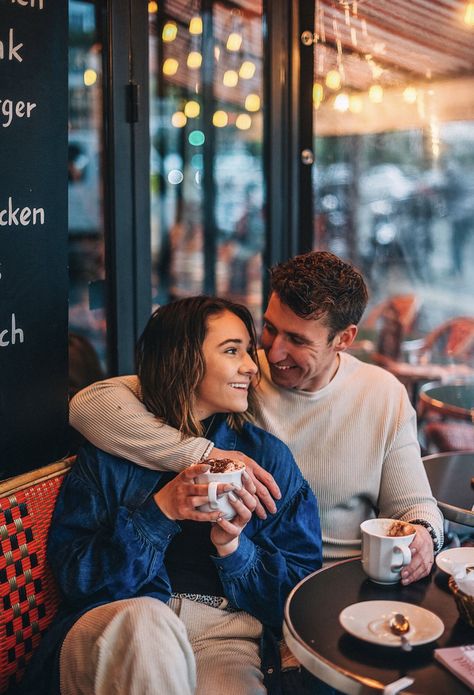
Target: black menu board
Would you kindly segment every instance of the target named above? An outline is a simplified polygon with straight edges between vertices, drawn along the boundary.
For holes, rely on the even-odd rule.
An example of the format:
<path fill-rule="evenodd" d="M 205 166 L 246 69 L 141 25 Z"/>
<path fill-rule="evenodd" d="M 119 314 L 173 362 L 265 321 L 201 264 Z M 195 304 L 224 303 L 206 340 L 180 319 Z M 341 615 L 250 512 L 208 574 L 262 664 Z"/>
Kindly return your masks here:
<path fill-rule="evenodd" d="M 0 475 L 1 479 L 55 460 L 65 454 L 64 441 L 67 412 L 67 240 L 68 228 L 67 205 L 67 119 L 68 115 L 67 66 L 68 45 L 67 0 L 0 0 Z"/>

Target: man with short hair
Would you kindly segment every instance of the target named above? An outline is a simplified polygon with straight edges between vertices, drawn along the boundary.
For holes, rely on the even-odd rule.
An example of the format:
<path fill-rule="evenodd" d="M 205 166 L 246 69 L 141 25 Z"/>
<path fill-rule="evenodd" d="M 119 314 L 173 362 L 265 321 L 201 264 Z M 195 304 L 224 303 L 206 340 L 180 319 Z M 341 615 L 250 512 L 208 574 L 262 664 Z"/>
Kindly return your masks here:
<path fill-rule="evenodd" d="M 271 292 L 264 323 L 259 355 L 262 373 L 257 390 L 260 405 L 256 423 L 282 439 L 290 448 L 303 474 L 318 497 L 325 561 L 334 561 L 360 555 L 360 522 L 375 516 L 403 519 L 416 525 L 417 533 L 412 545 L 412 561 L 402 572 L 402 584 L 408 584 L 427 575 L 432 567 L 434 554 L 443 544 L 443 521 L 429 487 L 421 460 L 416 427 L 416 416 L 403 385 L 387 371 L 360 361 L 346 352 L 357 336 L 357 327 L 367 303 L 367 290 L 361 274 L 349 264 L 327 252 L 311 252 L 277 265 L 271 271 Z M 274 482 L 255 462 L 234 451 L 220 451 L 204 438 L 181 439 L 177 431 L 158 422 L 140 401 L 140 388 L 136 376 L 127 376 L 98 382 L 78 394 L 71 403 L 71 424 L 98 447 L 147 467 L 177 471 L 212 454 L 244 459 L 258 481 L 261 498 L 270 512 L 275 505 L 268 492 L 278 495 Z M 176 459 L 177 443 L 182 457 Z"/>

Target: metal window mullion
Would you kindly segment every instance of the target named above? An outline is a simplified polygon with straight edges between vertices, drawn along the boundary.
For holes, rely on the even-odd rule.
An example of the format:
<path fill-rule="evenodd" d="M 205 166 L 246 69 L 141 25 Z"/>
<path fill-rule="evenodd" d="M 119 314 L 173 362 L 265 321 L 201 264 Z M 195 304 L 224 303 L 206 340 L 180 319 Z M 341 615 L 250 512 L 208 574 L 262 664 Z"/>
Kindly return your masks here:
<path fill-rule="evenodd" d="M 214 173 L 216 148 L 215 147 L 215 130 L 212 122 L 212 118 L 215 108 L 214 83 L 214 67 L 213 0 L 202 0 L 203 31 L 202 36 L 202 77 L 203 113 L 202 124 L 205 140 L 203 148 L 203 197 L 202 222 L 204 238 L 204 278 L 203 289 L 206 294 L 216 294 L 217 235 L 218 233 L 215 214 L 216 196 L 216 189 Z"/>
<path fill-rule="evenodd" d="M 104 86 L 104 104 L 106 116 L 106 154 L 105 179 L 108 183 L 106 200 L 107 328 L 110 373 L 126 373 L 134 370 L 134 351 L 135 343 L 151 305 L 151 283 L 149 219 L 149 156 L 148 127 L 148 85 L 147 68 L 148 22 L 138 0 L 110 0 L 107 4 L 107 53 Z M 130 123 L 129 85 L 132 81 L 139 86 L 140 98 L 137 123 Z"/>

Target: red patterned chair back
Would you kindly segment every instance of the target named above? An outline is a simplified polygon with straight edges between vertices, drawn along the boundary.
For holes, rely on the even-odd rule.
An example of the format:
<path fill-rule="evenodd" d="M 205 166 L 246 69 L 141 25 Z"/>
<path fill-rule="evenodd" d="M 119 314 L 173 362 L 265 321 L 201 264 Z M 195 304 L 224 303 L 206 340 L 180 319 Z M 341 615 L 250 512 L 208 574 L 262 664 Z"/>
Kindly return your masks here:
<path fill-rule="evenodd" d="M 51 622 L 57 610 L 59 597 L 55 583 L 46 561 L 46 543 L 52 514 L 59 489 L 74 459 L 71 458 L 9 479 L 0 483 L 0 694 L 4 692 L 20 680 L 26 665 L 45 630 Z"/>

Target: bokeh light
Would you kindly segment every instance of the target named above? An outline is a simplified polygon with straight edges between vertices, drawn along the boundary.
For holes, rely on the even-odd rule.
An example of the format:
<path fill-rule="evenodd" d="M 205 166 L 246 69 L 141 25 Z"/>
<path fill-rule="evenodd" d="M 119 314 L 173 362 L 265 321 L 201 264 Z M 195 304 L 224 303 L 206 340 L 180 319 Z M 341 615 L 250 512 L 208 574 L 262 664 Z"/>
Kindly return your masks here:
<path fill-rule="evenodd" d="M 171 121 L 172 125 L 177 128 L 181 128 L 185 126 L 187 121 L 186 115 L 181 111 L 178 111 L 172 114 Z"/>
<path fill-rule="evenodd" d="M 247 114 L 240 114 L 237 118 L 235 124 L 238 129 L 243 130 L 247 130 L 251 127 L 252 121 L 251 117 Z"/>
<path fill-rule="evenodd" d="M 175 40 L 177 35 L 177 25 L 175 22 L 171 22 L 167 21 L 163 27 L 162 34 L 162 38 L 164 42 L 171 42 Z"/>
<path fill-rule="evenodd" d="M 247 95 L 246 99 L 245 100 L 245 107 L 248 111 L 255 112 L 259 110 L 260 108 L 260 99 L 259 95 L 251 93 L 251 94 Z"/>
<path fill-rule="evenodd" d="M 83 79 L 85 87 L 86 86 L 91 86 L 95 84 L 97 80 L 97 75 L 96 71 L 90 68 L 84 71 Z"/>
<path fill-rule="evenodd" d="M 205 141 L 205 137 L 203 132 L 199 130 L 194 130 L 189 133 L 188 140 L 190 144 L 194 146 L 198 146 L 202 145 Z"/>
<path fill-rule="evenodd" d="M 226 126 L 228 122 L 228 116 L 226 112 L 221 110 L 217 110 L 213 115 L 213 120 L 212 118 L 213 125 L 220 128 Z"/>
<path fill-rule="evenodd" d="M 193 100 L 189 100 L 185 105 L 184 110 L 185 115 L 189 118 L 196 118 L 200 113 L 200 106 L 198 102 Z"/>
<path fill-rule="evenodd" d="M 164 61 L 163 66 L 163 74 L 170 76 L 174 75 L 177 71 L 179 66 L 179 61 L 173 58 L 168 58 Z"/>

